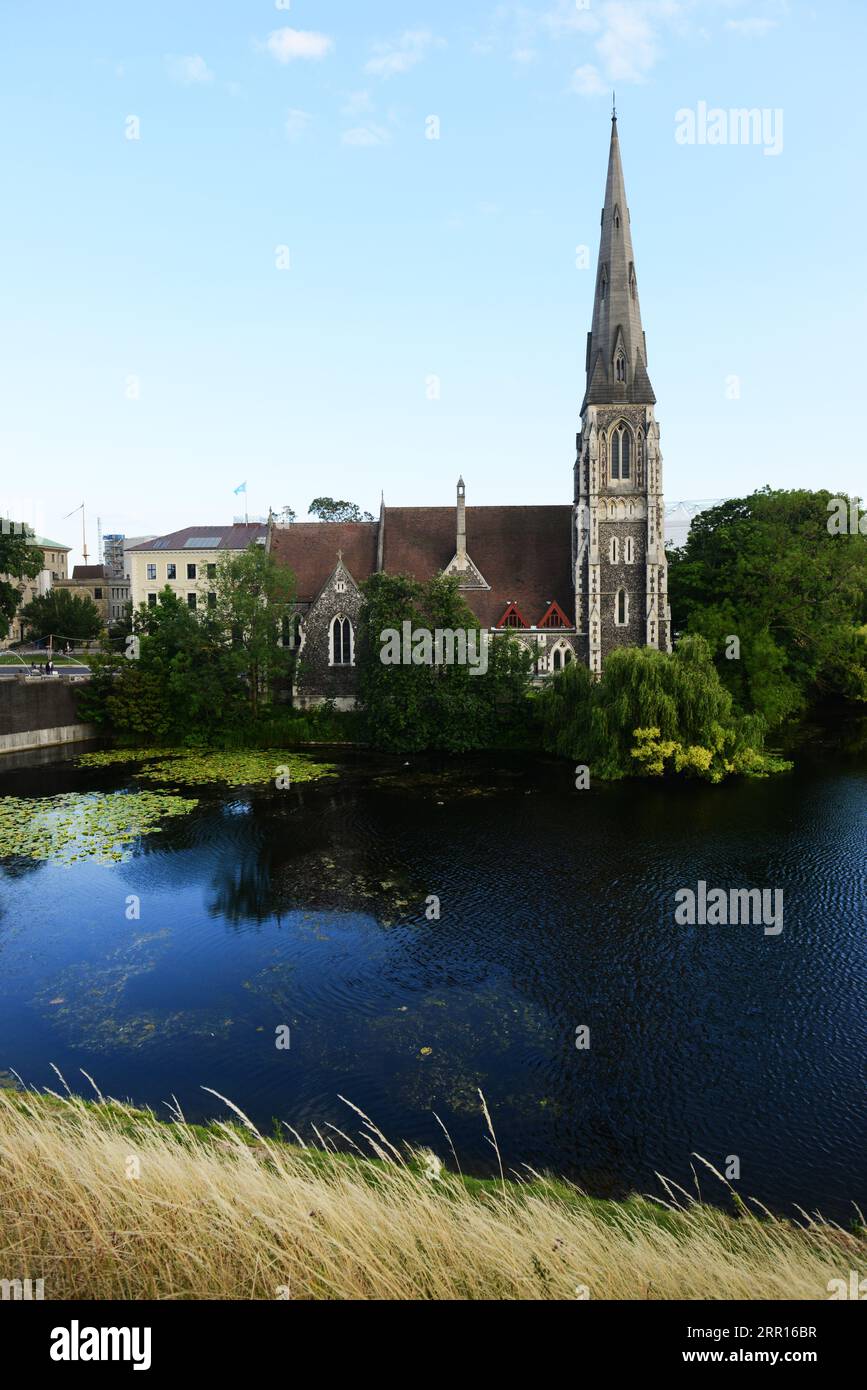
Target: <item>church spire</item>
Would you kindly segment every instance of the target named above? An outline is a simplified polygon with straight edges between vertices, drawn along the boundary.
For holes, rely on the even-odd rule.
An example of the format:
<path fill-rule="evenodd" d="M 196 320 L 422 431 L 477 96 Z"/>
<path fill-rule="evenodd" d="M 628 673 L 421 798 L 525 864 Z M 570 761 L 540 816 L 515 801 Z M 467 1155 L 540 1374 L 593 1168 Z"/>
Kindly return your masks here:
<path fill-rule="evenodd" d="M 616 109 L 613 104 L 608 170 L 602 219 L 592 325 L 587 344 L 587 385 L 581 414 L 587 405 L 626 402 L 654 404 L 655 397 L 647 372 L 645 339 L 641 321 L 629 216 L 620 151 Z"/>

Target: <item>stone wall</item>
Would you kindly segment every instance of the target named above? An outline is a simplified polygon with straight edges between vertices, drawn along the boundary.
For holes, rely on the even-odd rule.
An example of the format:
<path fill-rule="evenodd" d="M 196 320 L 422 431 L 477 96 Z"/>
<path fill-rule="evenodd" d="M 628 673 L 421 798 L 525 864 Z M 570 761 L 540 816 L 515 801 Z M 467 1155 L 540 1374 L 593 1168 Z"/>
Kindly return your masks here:
<path fill-rule="evenodd" d="M 83 723 L 77 714 L 77 695 L 83 679 L 56 677 L 28 677 L 17 674 L 13 678 L 0 678 L 0 753 L 30 749 L 83 740 L 97 736 L 99 731 L 94 726 Z"/>

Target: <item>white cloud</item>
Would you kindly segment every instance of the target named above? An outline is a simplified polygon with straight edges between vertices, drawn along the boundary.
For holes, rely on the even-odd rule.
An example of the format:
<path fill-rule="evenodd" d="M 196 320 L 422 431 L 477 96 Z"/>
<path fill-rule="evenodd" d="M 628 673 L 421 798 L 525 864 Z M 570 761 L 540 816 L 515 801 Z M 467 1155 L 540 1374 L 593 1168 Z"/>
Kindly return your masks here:
<path fill-rule="evenodd" d="M 767 18 L 752 17 L 738 20 L 729 19 L 726 23 L 725 28 L 744 37 L 763 37 L 772 29 L 777 27 L 777 21 Z"/>
<path fill-rule="evenodd" d="M 297 59 L 308 59 L 317 60 L 326 57 L 334 47 L 333 41 L 329 36 L 311 31 L 296 30 L 290 27 L 284 27 L 270 32 L 265 43 L 267 49 L 282 65 Z"/>
<path fill-rule="evenodd" d="M 572 0 L 556 0 L 555 7 L 541 15 L 540 20 L 542 26 L 555 36 L 567 33 L 594 31 L 599 25 L 591 5 L 581 8 Z"/>
<path fill-rule="evenodd" d="M 387 144 L 390 138 L 387 130 L 372 123 L 352 128 L 344 132 L 341 138 L 343 144 L 355 147 L 372 147 Z"/>
<path fill-rule="evenodd" d="M 385 78 L 404 73 L 418 64 L 432 47 L 442 47 L 446 41 L 437 38 L 428 30 L 404 31 L 398 40 L 373 44 L 374 55 L 365 66 L 365 71 L 370 74 Z"/>
<path fill-rule="evenodd" d="M 293 142 L 301 138 L 313 118 L 309 113 L 299 109 L 292 109 L 288 112 L 285 124 L 285 132 L 288 139 Z"/>
<path fill-rule="evenodd" d="M 361 90 L 347 94 L 341 113 L 348 116 L 356 116 L 368 113 L 373 110 L 373 103 L 367 90 Z"/>
<path fill-rule="evenodd" d="M 215 75 L 208 67 L 207 63 L 201 55 L 178 56 L 172 55 L 167 55 L 165 61 L 167 70 L 172 79 L 184 85 L 193 85 L 211 83 Z"/>
<path fill-rule="evenodd" d="M 572 89 L 581 95 L 590 96 L 598 95 L 609 92 L 609 83 L 601 78 L 598 68 L 592 64 L 585 64 L 575 70 L 572 80 Z"/>
<path fill-rule="evenodd" d="M 603 60 L 607 76 L 612 80 L 633 83 L 641 82 L 659 58 L 659 48 L 649 15 L 623 3 L 607 6 L 604 15 L 605 29 L 595 46 Z"/>

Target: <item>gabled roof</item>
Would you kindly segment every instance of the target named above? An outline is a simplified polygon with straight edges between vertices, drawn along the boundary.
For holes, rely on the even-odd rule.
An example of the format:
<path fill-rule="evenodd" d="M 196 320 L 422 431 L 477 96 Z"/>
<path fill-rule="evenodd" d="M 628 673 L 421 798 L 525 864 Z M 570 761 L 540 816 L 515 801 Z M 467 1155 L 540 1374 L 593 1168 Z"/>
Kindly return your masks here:
<path fill-rule="evenodd" d="M 344 565 L 358 585 L 376 571 L 378 523 L 374 522 L 303 522 L 274 526 L 271 537 L 271 552 L 295 574 L 296 596 L 300 602 L 313 602 L 335 569 L 340 551 Z"/>
<path fill-rule="evenodd" d="M 91 580 L 102 579 L 105 577 L 104 570 L 104 565 L 77 565 L 73 567 L 71 579 L 82 580 Z"/>
<path fill-rule="evenodd" d="M 515 599 L 522 611 L 541 615 L 554 599 L 567 614 L 574 604 L 571 568 L 571 509 L 570 505 L 466 507 L 467 550 L 490 587 L 483 590 L 463 589 L 460 594 L 485 627 L 496 626 L 509 602 Z M 455 555 L 456 511 L 453 507 L 382 508 L 380 522 L 294 523 L 273 526 L 271 550 L 295 574 L 299 602 L 312 602 L 334 570 L 340 550 L 344 565 L 358 584 L 377 571 L 378 532 L 382 524 L 382 568 L 390 574 L 405 573 L 423 582 L 446 569 Z"/>
<path fill-rule="evenodd" d="M 220 526 L 197 525 L 159 536 L 128 548 L 127 553 L 134 553 L 153 551 L 193 551 L 197 549 L 244 551 L 253 541 L 264 541 L 267 534 L 267 525 L 252 522 Z"/>
<path fill-rule="evenodd" d="M 461 595 L 486 628 L 495 626 L 510 601 L 515 600 L 523 613 L 542 613 L 553 598 L 568 612 L 574 603 L 571 557 L 572 508 L 568 505 L 466 507 L 466 542 L 469 555 L 491 588 L 487 590 L 461 590 Z M 384 568 L 391 573 L 404 572 L 425 580 L 448 565 L 455 551 L 456 519 L 455 507 L 385 508 Z"/>

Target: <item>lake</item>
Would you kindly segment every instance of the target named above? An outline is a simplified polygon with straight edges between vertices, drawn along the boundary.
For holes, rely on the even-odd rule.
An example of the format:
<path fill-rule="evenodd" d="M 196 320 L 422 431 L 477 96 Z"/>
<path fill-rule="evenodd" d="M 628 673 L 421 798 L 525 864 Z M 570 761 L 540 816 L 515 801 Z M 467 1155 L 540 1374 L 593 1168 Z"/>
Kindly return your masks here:
<path fill-rule="evenodd" d="M 313 1126 L 344 1148 L 338 1129 L 358 1139 L 361 1120 L 339 1097 L 361 1108 L 393 1140 L 429 1146 L 452 1164 L 445 1126 L 465 1172 L 497 1171 L 477 1093 L 483 1090 L 506 1169 L 543 1169 L 568 1176 L 599 1195 L 661 1191 L 656 1172 L 695 1190 L 690 1154 L 699 1153 L 721 1170 L 737 1155 L 740 1190 L 789 1215 L 795 1204 L 849 1222 L 854 1201 L 867 1206 L 867 929 L 865 925 L 865 829 L 867 758 L 862 724 L 859 739 L 812 732 L 792 774 L 713 787 L 642 782 L 576 789 L 569 765 L 521 753 L 442 761 L 317 750 L 338 767 L 338 778 L 279 789 L 182 788 L 199 806 L 139 840 L 119 862 L 48 863 L 19 856 L 0 861 L 0 1070 L 14 1069 L 30 1084 L 60 1089 L 53 1062 L 74 1089 L 92 1095 L 82 1069 L 107 1093 L 150 1105 L 164 1116 L 173 1095 L 191 1121 L 226 1113 L 210 1086 L 270 1131 L 274 1116 L 316 1143 Z M 0 796 L 25 798 L 124 791 L 140 786 L 130 765 L 79 769 L 66 749 L 0 761 Z M 675 922 L 675 892 L 703 881 L 710 887 L 782 889 L 785 926 L 774 936 L 758 925 L 682 926 Z M 724 1201 L 723 1186 L 697 1165 L 702 1195 Z"/>

